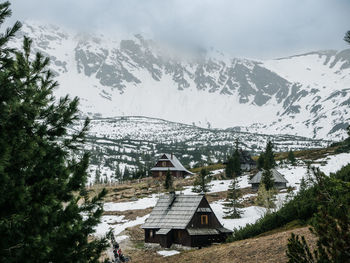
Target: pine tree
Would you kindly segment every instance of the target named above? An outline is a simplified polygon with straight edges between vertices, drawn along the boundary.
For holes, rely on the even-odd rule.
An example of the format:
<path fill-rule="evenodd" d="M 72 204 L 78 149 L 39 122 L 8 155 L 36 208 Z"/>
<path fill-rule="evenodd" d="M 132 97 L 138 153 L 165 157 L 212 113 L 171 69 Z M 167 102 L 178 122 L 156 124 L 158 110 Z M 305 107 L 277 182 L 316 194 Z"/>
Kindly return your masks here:
<path fill-rule="evenodd" d="M 238 181 L 236 177 L 235 177 L 229 187 L 226 200 L 223 205 L 224 205 L 224 213 L 226 214 L 225 218 L 241 218 L 241 214 L 244 212 L 240 209 L 244 207 L 241 202 L 240 199 L 242 195 L 238 185 Z"/>
<path fill-rule="evenodd" d="M 200 174 L 196 179 L 194 183 L 194 185 L 192 189 L 192 192 L 201 193 L 201 192 L 206 193 L 210 191 L 211 185 L 209 185 L 211 179 L 208 175 L 208 171 L 204 168 L 202 168 L 200 172 Z"/>
<path fill-rule="evenodd" d="M 317 194 L 318 211 L 311 222 L 312 227 L 310 230 L 318 237 L 317 248 L 311 253 L 310 249 L 304 237 L 299 238 L 299 236 L 292 234 L 288 241 L 288 246 L 287 255 L 289 259 L 288 263 L 307 262 L 313 262 L 317 263 L 330 262 L 350 262 L 350 256 L 350 187 L 349 182 L 341 180 L 333 175 L 327 177 L 318 170 L 314 170 L 315 179 L 315 183 Z M 349 169 L 346 177 L 350 178 Z"/>
<path fill-rule="evenodd" d="M 164 186 L 166 190 L 173 190 L 173 181 L 171 173 L 169 169 L 168 169 L 166 173 Z"/>
<path fill-rule="evenodd" d="M 293 166 L 295 165 L 296 160 L 294 154 L 294 153 L 291 149 L 288 154 L 288 159 Z"/>
<path fill-rule="evenodd" d="M 100 168 L 98 167 L 95 172 L 95 175 L 94 184 L 101 184 L 101 175 Z"/>
<path fill-rule="evenodd" d="M 348 43 L 350 44 L 350 31 L 347 31 L 344 37 L 344 40 Z M 350 137 L 350 134 L 349 135 Z"/>
<path fill-rule="evenodd" d="M 121 180 L 122 178 L 120 169 L 119 164 L 116 164 L 115 175 L 114 176 L 115 180 Z"/>
<path fill-rule="evenodd" d="M 276 164 L 275 163 L 273 151 L 273 145 L 270 140 L 269 142 L 268 140 L 266 147 L 264 155 L 264 162 L 262 176 L 261 183 L 264 184 L 265 187 L 267 191 L 271 190 L 274 186 L 273 174 L 272 173 L 271 169 L 275 167 Z"/>
<path fill-rule="evenodd" d="M 227 178 L 233 178 L 234 176 L 234 161 L 232 157 L 230 156 L 227 161 L 227 163 L 225 169 L 225 174 Z"/>
<path fill-rule="evenodd" d="M 257 161 L 257 168 L 260 170 L 262 170 L 264 166 L 265 159 L 264 157 L 264 153 L 261 153 L 259 156 L 259 157 Z"/>
<path fill-rule="evenodd" d="M 264 169 L 270 169 L 275 167 L 276 165 L 274 158 L 273 147 L 273 145 L 271 141 L 268 141 L 266 147 L 264 155 Z"/>
<path fill-rule="evenodd" d="M 123 176 L 123 180 L 130 180 L 130 174 L 131 176 L 129 169 L 128 170 L 127 166 L 125 166 Z"/>
<path fill-rule="evenodd" d="M 68 132 L 68 127 L 78 120 L 78 98 L 71 100 L 67 96 L 56 102 L 52 92 L 57 85 L 48 67 L 49 59 L 38 53 L 31 57 L 31 40 L 25 36 L 23 43 L 23 51 L 11 50 L 7 44 L 10 39 L 21 26 L 17 23 L 0 36 L 0 179 L 0 262 L 98 262 L 101 253 L 107 246 L 106 239 L 88 240 L 88 236 L 94 232 L 94 227 L 98 224 L 103 211 L 102 199 L 106 193 L 105 189 L 91 200 L 86 189 L 89 154 L 84 152 L 83 145 L 88 125 L 87 119 L 80 131 L 72 134 Z M 4 24 L 4 19 L 10 15 L 9 2 L 0 4 L 0 24 Z"/>
<path fill-rule="evenodd" d="M 241 169 L 240 156 L 238 148 L 236 148 L 232 157 L 232 165 L 233 177 L 236 177 L 241 175 Z"/>
<path fill-rule="evenodd" d="M 274 188 L 274 181 L 272 171 L 269 169 L 264 169 L 262 173 L 261 183 L 265 185 L 266 190 L 269 190 Z"/>

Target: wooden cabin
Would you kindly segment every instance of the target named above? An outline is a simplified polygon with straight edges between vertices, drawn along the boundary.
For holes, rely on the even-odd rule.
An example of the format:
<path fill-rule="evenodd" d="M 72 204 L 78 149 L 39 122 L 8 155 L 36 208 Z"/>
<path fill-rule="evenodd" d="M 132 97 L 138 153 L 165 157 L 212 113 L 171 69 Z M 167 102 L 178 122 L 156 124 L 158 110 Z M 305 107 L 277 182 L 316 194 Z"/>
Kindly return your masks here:
<path fill-rule="evenodd" d="M 163 247 L 169 248 L 172 244 L 177 244 L 189 247 L 200 247 L 207 246 L 213 243 L 224 242 L 228 236 L 232 231 L 223 227 L 215 215 L 204 195 L 177 195 L 174 192 L 160 197 L 156 205 L 148 218 L 142 226 L 145 236 L 145 243 L 158 243 Z"/>
<path fill-rule="evenodd" d="M 286 185 L 288 182 L 281 173 L 280 173 L 275 169 L 271 169 L 272 174 L 274 182 L 274 187 L 277 189 L 281 189 L 286 188 Z M 259 187 L 262 177 L 264 171 L 262 170 L 263 171 L 259 171 L 248 183 L 252 185 L 252 189 L 257 190 Z"/>
<path fill-rule="evenodd" d="M 244 151 L 240 149 L 239 148 L 239 152 L 240 160 L 241 170 L 245 171 L 249 171 L 256 168 L 257 166 L 256 162 L 251 158 L 251 156 L 248 151 Z M 227 161 L 226 161 L 222 164 L 227 164 Z"/>
<path fill-rule="evenodd" d="M 155 177 L 160 177 L 165 176 L 165 175 L 169 169 L 171 175 L 175 177 L 179 177 L 183 178 L 187 175 L 193 175 L 193 173 L 192 173 L 185 168 L 176 157 L 175 155 L 171 154 L 163 154 L 152 169 L 151 168 L 152 176 Z"/>
<path fill-rule="evenodd" d="M 239 150 L 240 156 L 241 170 L 245 171 L 249 171 L 256 168 L 257 166 L 256 162 L 251 158 L 251 156 L 248 151 Z"/>

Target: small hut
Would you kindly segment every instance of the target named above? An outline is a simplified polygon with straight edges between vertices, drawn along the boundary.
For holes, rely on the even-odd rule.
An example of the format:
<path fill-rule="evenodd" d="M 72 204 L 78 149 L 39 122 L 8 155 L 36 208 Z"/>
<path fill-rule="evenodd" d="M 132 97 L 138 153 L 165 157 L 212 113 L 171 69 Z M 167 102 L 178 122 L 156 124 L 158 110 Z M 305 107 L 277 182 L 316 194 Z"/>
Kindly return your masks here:
<path fill-rule="evenodd" d="M 274 183 L 274 187 L 277 189 L 281 189 L 286 188 L 286 185 L 288 182 L 281 173 L 280 173 L 275 169 L 271 169 L 271 172 L 273 177 Z M 262 177 L 264 170 L 260 171 L 248 182 L 248 183 L 252 185 L 252 189 L 257 190 L 259 187 Z"/>
<path fill-rule="evenodd" d="M 245 171 L 249 171 L 256 168 L 257 166 L 256 162 L 251 158 L 251 156 L 248 151 L 245 151 L 241 149 L 239 149 L 240 165 L 241 170 Z M 223 164 L 227 165 L 228 161 L 224 161 Z"/>
<path fill-rule="evenodd" d="M 209 245 L 215 242 L 223 242 L 232 231 L 223 227 L 215 215 L 204 195 L 177 195 L 173 192 L 168 195 L 161 196 L 148 218 L 142 226 L 145 234 L 145 243 L 158 243 L 163 247 L 169 247 L 173 244 L 177 244 L 190 247 L 200 247 Z"/>
<path fill-rule="evenodd" d="M 241 150 L 239 151 L 240 155 L 241 170 L 248 171 L 252 169 L 255 169 L 257 166 L 256 162 L 252 159 L 250 154 L 246 151 Z"/>
<path fill-rule="evenodd" d="M 177 158 L 175 155 L 171 154 L 163 154 L 152 169 L 151 168 L 152 176 L 155 177 L 160 177 L 165 176 L 165 175 L 169 170 L 171 174 L 171 175 L 175 177 L 180 177 L 184 178 L 186 175 L 190 175 L 194 174 L 192 173 L 185 168 Z"/>

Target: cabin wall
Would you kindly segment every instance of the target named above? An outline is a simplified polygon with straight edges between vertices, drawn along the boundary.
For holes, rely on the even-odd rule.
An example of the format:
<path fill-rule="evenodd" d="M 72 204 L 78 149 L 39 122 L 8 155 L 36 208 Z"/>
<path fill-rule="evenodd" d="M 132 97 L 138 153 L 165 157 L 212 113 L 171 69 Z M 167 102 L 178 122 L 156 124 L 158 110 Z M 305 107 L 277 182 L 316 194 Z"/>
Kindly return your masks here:
<path fill-rule="evenodd" d="M 286 188 L 286 183 L 276 183 L 274 184 L 275 188 L 279 189 L 283 189 Z"/>
<path fill-rule="evenodd" d="M 258 190 L 260 184 L 258 183 L 252 183 L 252 189 L 254 190 Z"/>
<path fill-rule="evenodd" d="M 185 172 L 181 171 L 170 171 L 172 177 L 180 178 L 184 178 L 185 176 Z M 155 177 L 162 177 L 162 178 L 166 176 L 166 173 L 169 171 L 152 171 L 152 176 Z"/>
<path fill-rule="evenodd" d="M 145 243 L 159 243 L 160 241 L 159 235 L 156 235 L 156 231 L 160 230 L 158 229 L 144 229 L 145 241 Z"/>
<path fill-rule="evenodd" d="M 215 215 L 214 212 L 195 212 L 195 213 L 188 226 L 188 228 L 217 228 L 222 226 Z M 206 199 L 204 197 L 198 207 L 201 208 L 210 208 L 210 206 Z M 207 215 L 208 217 L 208 224 L 202 224 L 201 221 L 201 215 Z"/>
<path fill-rule="evenodd" d="M 159 239 L 159 244 L 162 246 L 160 247 L 170 248 L 170 247 L 173 243 L 173 230 L 171 230 L 168 234 L 164 235 L 157 235 Z"/>
<path fill-rule="evenodd" d="M 174 165 L 169 161 L 158 161 L 155 166 L 156 167 L 174 167 Z M 163 164 L 164 162 L 165 164 L 165 165 Z"/>
<path fill-rule="evenodd" d="M 188 233 L 187 230 L 183 229 L 173 229 L 172 232 L 172 239 L 174 244 L 179 244 L 185 246 L 191 246 L 191 237 Z"/>
<path fill-rule="evenodd" d="M 277 189 L 282 189 L 287 188 L 286 183 L 274 183 L 274 187 Z M 252 188 L 253 190 L 257 190 L 259 189 L 259 185 L 261 184 L 258 183 L 254 183 L 252 184 Z"/>

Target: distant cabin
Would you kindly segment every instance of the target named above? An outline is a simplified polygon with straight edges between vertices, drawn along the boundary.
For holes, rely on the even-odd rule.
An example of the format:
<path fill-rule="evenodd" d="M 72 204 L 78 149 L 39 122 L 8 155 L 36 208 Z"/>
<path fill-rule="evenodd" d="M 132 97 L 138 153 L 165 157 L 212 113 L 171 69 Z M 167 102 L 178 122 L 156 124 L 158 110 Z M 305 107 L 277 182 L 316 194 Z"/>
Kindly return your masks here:
<path fill-rule="evenodd" d="M 240 158 L 241 170 L 245 171 L 249 171 L 256 168 L 257 166 L 256 162 L 251 158 L 251 156 L 248 151 L 244 151 L 240 149 L 239 152 Z M 227 164 L 227 161 L 225 161 L 224 164 Z"/>
<path fill-rule="evenodd" d="M 225 241 L 227 237 L 232 231 L 223 227 L 215 215 L 204 195 L 176 195 L 173 193 L 166 195 L 160 197 L 156 205 L 148 218 L 142 226 L 145 236 L 145 243 L 158 243 L 163 247 L 169 248 L 172 244 L 177 244 L 190 247 L 201 247 L 209 245 L 213 243 Z"/>
<path fill-rule="evenodd" d="M 286 188 L 286 185 L 288 182 L 281 173 L 280 173 L 275 169 L 271 169 L 272 174 L 274 182 L 274 187 L 277 189 L 281 189 Z M 258 190 L 262 177 L 263 171 L 259 171 L 248 183 L 252 185 L 252 189 Z"/>
<path fill-rule="evenodd" d="M 251 170 L 256 168 L 257 166 L 256 162 L 251 158 L 251 156 L 248 151 L 239 150 L 240 156 L 241 169 L 247 171 Z"/>
<path fill-rule="evenodd" d="M 151 168 L 152 176 L 154 177 L 158 177 L 165 176 L 168 170 L 170 171 L 172 176 L 176 177 L 180 177 L 184 178 L 186 175 L 190 175 L 194 174 L 192 173 L 185 168 L 176 157 L 175 155 L 171 154 L 163 154 L 152 169 Z"/>

